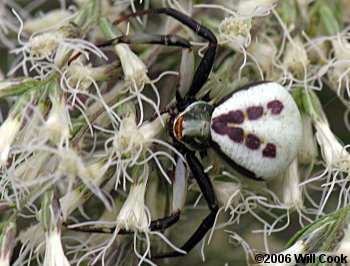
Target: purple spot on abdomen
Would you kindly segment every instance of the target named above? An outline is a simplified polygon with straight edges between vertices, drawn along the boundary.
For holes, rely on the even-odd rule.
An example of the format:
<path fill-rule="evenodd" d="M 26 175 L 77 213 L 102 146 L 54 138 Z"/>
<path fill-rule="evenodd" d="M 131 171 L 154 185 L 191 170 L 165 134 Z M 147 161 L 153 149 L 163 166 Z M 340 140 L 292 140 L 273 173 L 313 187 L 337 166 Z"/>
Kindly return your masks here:
<path fill-rule="evenodd" d="M 276 145 L 272 143 L 267 143 L 267 145 L 265 147 L 262 152 L 263 156 L 264 157 L 275 158 L 276 156 Z"/>
<path fill-rule="evenodd" d="M 253 106 L 248 108 L 247 109 L 248 119 L 251 120 L 255 120 L 260 118 L 263 114 L 263 107 L 259 106 Z"/>
<path fill-rule="evenodd" d="M 220 135 L 226 135 L 232 140 L 235 142 L 240 143 L 242 143 L 244 139 L 244 131 L 242 128 L 238 127 L 230 127 L 227 125 L 228 124 L 219 120 L 221 119 L 214 119 L 212 125 L 212 127 L 213 131 Z"/>
<path fill-rule="evenodd" d="M 279 114 L 280 114 L 284 107 L 281 101 L 277 100 L 272 100 L 274 101 L 270 101 L 267 105 L 268 108 L 271 109 L 271 113 L 276 115 Z"/>
<path fill-rule="evenodd" d="M 234 128 L 228 128 L 228 135 L 230 139 L 237 143 L 242 143 L 244 139 L 244 130 L 242 128 L 236 127 L 232 127 Z"/>
<path fill-rule="evenodd" d="M 225 118 L 227 122 L 236 124 L 240 124 L 244 122 L 244 113 L 240 110 L 235 110 L 237 111 L 232 111 L 225 115 Z"/>
<path fill-rule="evenodd" d="M 223 122 L 218 119 L 214 119 L 212 125 L 212 129 L 218 134 L 223 135 L 227 134 L 227 129 L 228 131 L 227 124 L 224 122 Z"/>
<path fill-rule="evenodd" d="M 214 123 L 216 121 L 221 121 L 219 122 L 225 123 L 240 124 L 244 122 L 244 114 L 241 110 L 238 110 L 234 111 L 230 111 L 229 113 L 218 116 L 213 119 Z"/>
<path fill-rule="evenodd" d="M 252 134 L 248 134 L 246 139 L 245 144 L 249 149 L 256 150 L 260 148 L 261 142 L 259 138 Z"/>

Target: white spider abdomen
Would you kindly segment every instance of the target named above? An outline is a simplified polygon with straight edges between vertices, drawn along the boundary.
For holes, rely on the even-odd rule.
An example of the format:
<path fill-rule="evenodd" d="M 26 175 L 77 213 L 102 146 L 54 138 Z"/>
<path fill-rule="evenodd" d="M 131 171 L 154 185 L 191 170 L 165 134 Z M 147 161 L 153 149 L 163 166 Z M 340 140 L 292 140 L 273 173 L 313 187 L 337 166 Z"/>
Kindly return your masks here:
<path fill-rule="evenodd" d="M 235 163 L 253 173 L 257 178 L 261 178 L 265 180 L 281 175 L 287 168 L 295 158 L 301 142 L 302 132 L 302 126 L 300 114 L 296 104 L 290 94 L 281 85 L 271 82 L 254 85 L 247 89 L 239 91 L 235 93 L 214 109 L 212 116 L 211 127 L 211 133 L 212 141 L 217 144 L 221 152 Z"/>

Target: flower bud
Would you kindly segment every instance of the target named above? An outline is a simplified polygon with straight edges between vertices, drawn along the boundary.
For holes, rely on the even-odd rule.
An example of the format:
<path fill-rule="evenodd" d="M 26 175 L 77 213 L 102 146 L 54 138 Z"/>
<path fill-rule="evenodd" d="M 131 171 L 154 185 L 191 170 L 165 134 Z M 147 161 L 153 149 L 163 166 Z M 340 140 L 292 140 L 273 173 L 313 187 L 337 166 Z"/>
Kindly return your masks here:
<path fill-rule="evenodd" d="M 48 191 L 48 192 L 44 194 L 41 204 L 40 217 L 40 221 L 45 233 L 45 255 L 43 265 L 46 266 L 70 266 L 69 262 L 64 253 L 61 241 L 61 221 L 60 212 L 59 208 L 58 203 L 52 191 Z"/>
<path fill-rule="evenodd" d="M 52 27 L 52 25 L 63 26 L 62 22 L 65 22 L 65 24 L 68 24 L 69 20 L 68 19 L 72 14 L 67 10 L 61 9 L 57 9 L 46 13 L 46 14 L 38 18 L 33 19 L 29 20 L 26 20 L 24 27 L 24 30 L 31 33 L 38 32 L 48 28 L 48 27 Z"/>
<path fill-rule="evenodd" d="M 302 164 L 306 164 L 306 165 L 314 163 L 318 154 L 317 146 L 316 143 L 312 127 L 311 118 L 305 114 L 301 112 L 302 126 L 302 142 L 299 149 L 298 154 L 298 161 Z"/>
<path fill-rule="evenodd" d="M 138 90 L 143 88 L 144 84 L 150 83 L 150 80 L 147 75 L 148 70 L 145 65 L 137 55 L 130 49 L 128 45 L 124 44 L 119 44 L 115 46 L 115 48 L 117 53 L 121 61 L 122 67 L 124 72 L 125 80 L 131 88 L 133 90 Z"/>
<path fill-rule="evenodd" d="M 66 113 L 68 112 L 63 98 L 58 99 L 54 98 L 52 98 L 52 106 L 45 125 L 45 133 L 53 142 L 57 144 L 61 142 L 60 141 L 64 140 L 68 140 L 70 136 L 69 121 L 69 115 Z"/>
<path fill-rule="evenodd" d="M 17 117 L 13 117 L 9 116 L 0 127 L 0 166 L 3 166 L 7 164 L 7 162 L 9 155 L 10 149 L 12 144 L 15 139 L 16 135 L 20 129 L 20 124 L 21 126 L 20 119 Z"/>
<path fill-rule="evenodd" d="M 127 230 L 145 232 L 149 230 L 150 219 L 150 215 L 144 202 L 145 196 L 146 182 L 142 182 L 135 184 L 131 186 L 129 194 L 121 209 L 117 218 L 117 223 Z"/>
<path fill-rule="evenodd" d="M 314 120 L 314 124 L 316 131 L 316 135 L 317 141 L 320 145 L 323 158 L 325 161 L 327 166 L 330 167 L 341 166 L 342 163 L 348 164 L 349 158 L 349 154 L 344 148 L 342 144 L 338 141 L 336 137 L 331 130 L 327 122 L 323 121 L 319 119 Z"/>
<path fill-rule="evenodd" d="M 300 179 L 299 175 L 298 166 L 298 162 L 296 158 L 288 168 L 284 174 L 283 196 L 283 202 L 287 207 L 292 209 L 301 210 L 303 207 L 303 201 L 302 192 L 299 186 Z"/>

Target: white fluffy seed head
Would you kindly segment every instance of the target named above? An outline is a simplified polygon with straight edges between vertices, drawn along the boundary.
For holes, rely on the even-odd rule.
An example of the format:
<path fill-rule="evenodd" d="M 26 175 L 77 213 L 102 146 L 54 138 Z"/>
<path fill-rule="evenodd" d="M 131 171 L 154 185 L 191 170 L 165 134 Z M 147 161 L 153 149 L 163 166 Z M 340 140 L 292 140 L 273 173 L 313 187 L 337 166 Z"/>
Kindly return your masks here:
<path fill-rule="evenodd" d="M 309 65 L 309 60 L 304 45 L 300 39 L 296 38 L 293 43 L 288 43 L 286 49 L 285 54 L 283 60 L 283 64 L 287 69 L 298 77 L 301 78 L 303 77 L 305 68 Z"/>
<path fill-rule="evenodd" d="M 336 60 L 350 60 L 350 44 L 348 41 L 348 39 L 343 36 L 339 36 L 338 38 L 334 39 L 332 39 L 331 43 L 333 48 L 334 54 Z M 348 62 L 348 67 L 350 64 L 350 62 Z"/>
<path fill-rule="evenodd" d="M 17 166 L 14 170 L 12 174 L 12 177 L 17 180 L 21 180 L 25 182 L 30 182 L 36 179 L 43 170 L 45 164 L 49 159 L 51 157 L 51 153 L 50 153 L 46 151 L 37 151 L 31 156 L 23 163 Z"/>
<path fill-rule="evenodd" d="M 86 188 L 83 186 L 81 186 L 76 188 L 72 191 L 67 191 L 67 193 L 62 197 L 59 200 L 61 208 L 63 220 L 65 221 L 69 215 L 86 201 L 86 197 L 83 196 L 85 196 Z M 96 162 L 86 166 L 87 169 L 86 173 L 88 174 L 88 178 L 94 182 L 97 186 L 100 185 L 103 179 L 102 178 L 106 170 L 102 162 Z"/>
<path fill-rule="evenodd" d="M 274 43 L 262 40 L 252 42 L 248 49 L 248 51 L 254 58 L 261 67 L 262 69 L 266 74 L 266 79 L 269 80 L 273 80 L 274 74 L 274 62 L 276 58 L 277 50 L 277 49 Z"/>
<path fill-rule="evenodd" d="M 340 37 L 331 40 L 332 47 L 334 52 L 334 57 L 335 61 L 332 68 L 328 73 L 329 79 L 334 83 L 339 85 L 334 87 L 342 88 L 347 87 L 350 79 L 350 44 L 346 38 L 342 36 L 338 36 Z"/>
<path fill-rule="evenodd" d="M 142 183 L 135 184 L 131 186 L 129 194 L 121 209 L 117 218 L 117 223 L 127 230 L 143 232 L 149 231 L 150 217 L 144 202 L 146 186 L 146 182 L 140 182 Z"/>
<path fill-rule="evenodd" d="M 232 46 L 233 49 L 237 50 L 241 50 L 242 45 L 246 47 L 250 44 L 251 37 L 250 33 L 251 25 L 251 18 L 243 18 L 231 16 L 226 18 L 220 23 L 219 28 L 220 35 L 219 38 L 219 42 L 227 43 L 228 45 Z"/>
<path fill-rule="evenodd" d="M 327 56 L 329 48 L 328 47 L 327 43 L 323 41 L 315 41 L 311 40 L 308 44 L 307 52 L 310 62 L 316 64 L 322 63 L 328 61 Z"/>
<path fill-rule="evenodd" d="M 77 154 L 77 152 L 72 149 L 68 149 L 62 148 L 60 152 L 60 162 L 57 170 L 59 175 L 66 176 L 70 179 L 73 180 L 77 177 L 82 178 L 87 178 L 89 177 L 86 166 L 85 165 L 82 158 Z"/>
<path fill-rule="evenodd" d="M 28 48 L 29 48 L 31 53 L 34 57 L 45 58 L 50 58 L 54 53 L 58 47 L 60 42 L 64 41 L 64 37 L 62 33 L 58 32 L 53 32 L 49 33 L 45 33 L 35 36 L 31 38 L 28 44 Z"/>
<path fill-rule="evenodd" d="M 118 154 L 134 154 L 136 153 L 145 147 L 147 147 L 151 144 L 151 140 L 159 135 L 163 130 L 163 128 L 160 119 L 167 119 L 167 116 L 163 116 L 156 119 L 150 122 L 143 123 L 139 128 L 137 125 L 134 117 L 132 116 L 123 119 L 120 124 L 119 130 L 115 134 L 113 144 L 114 151 Z"/>
<path fill-rule="evenodd" d="M 23 249 L 22 248 L 15 264 L 13 265 L 21 265 L 23 261 L 23 259 L 31 249 L 41 246 L 42 247 L 38 250 L 41 254 L 44 250 L 43 249 L 43 244 L 45 240 L 45 236 L 43 228 L 40 224 L 36 224 L 30 226 L 25 229 L 20 231 L 18 234 L 17 239 L 21 242 Z"/>
<path fill-rule="evenodd" d="M 93 69 L 89 66 L 87 66 L 82 63 L 78 60 L 72 62 L 69 66 L 66 73 L 67 75 L 67 81 L 71 87 L 84 91 L 88 89 L 92 83 L 93 80 L 91 71 L 93 71 Z"/>
<path fill-rule="evenodd" d="M 119 130 L 115 133 L 113 144 L 114 150 L 115 150 L 117 154 L 121 154 L 121 155 L 129 153 L 132 154 L 136 153 L 143 148 L 144 141 L 143 134 L 139 130 L 133 117 L 127 117 L 121 121 Z"/>
<path fill-rule="evenodd" d="M 140 134 L 142 134 L 144 139 L 147 140 L 153 139 L 158 137 L 164 129 L 163 127 L 163 123 L 161 122 L 168 121 L 170 117 L 168 114 L 164 114 L 153 120 L 154 121 L 144 123 L 140 126 L 139 130 Z"/>

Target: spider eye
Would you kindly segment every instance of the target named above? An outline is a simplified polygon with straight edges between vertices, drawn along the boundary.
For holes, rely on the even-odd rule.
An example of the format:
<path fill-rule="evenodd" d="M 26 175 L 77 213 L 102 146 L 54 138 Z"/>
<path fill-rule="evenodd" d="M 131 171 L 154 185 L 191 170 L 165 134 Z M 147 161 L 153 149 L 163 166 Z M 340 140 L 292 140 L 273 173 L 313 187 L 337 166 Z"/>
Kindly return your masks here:
<path fill-rule="evenodd" d="M 180 141 L 182 140 L 183 128 L 183 123 L 184 117 L 181 115 L 179 115 L 176 119 L 174 123 L 174 125 L 173 129 L 175 137 Z"/>

